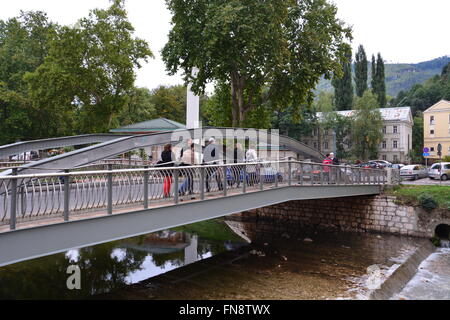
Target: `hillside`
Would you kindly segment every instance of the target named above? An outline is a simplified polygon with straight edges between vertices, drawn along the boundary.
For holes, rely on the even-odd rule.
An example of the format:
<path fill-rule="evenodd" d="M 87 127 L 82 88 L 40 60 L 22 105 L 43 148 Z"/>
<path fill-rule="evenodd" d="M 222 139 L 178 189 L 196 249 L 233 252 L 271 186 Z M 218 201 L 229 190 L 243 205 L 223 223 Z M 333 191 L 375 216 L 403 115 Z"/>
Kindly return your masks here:
<path fill-rule="evenodd" d="M 413 87 L 414 84 L 422 83 L 433 76 L 441 73 L 444 66 L 450 62 L 450 56 L 446 56 L 427 61 L 414 64 L 386 64 L 385 67 L 386 80 L 387 94 L 394 97 L 401 91 L 406 91 Z M 333 89 L 330 81 L 323 79 L 319 83 L 316 89 L 318 91 L 330 91 Z M 369 84 L 370 82 L 371 67 L 369 62 Z"/>

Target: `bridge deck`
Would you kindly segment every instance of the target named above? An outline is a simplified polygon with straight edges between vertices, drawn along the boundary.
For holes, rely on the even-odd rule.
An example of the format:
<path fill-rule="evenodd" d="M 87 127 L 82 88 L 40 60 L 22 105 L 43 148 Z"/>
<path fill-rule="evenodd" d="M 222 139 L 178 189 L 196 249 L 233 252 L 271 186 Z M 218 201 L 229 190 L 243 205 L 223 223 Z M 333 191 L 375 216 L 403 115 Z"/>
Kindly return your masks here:
<path fill-rule="evenodd" d="M 0 266 L 74 249 L 150 233 L 170 228 L 225 216 L 245 211 L 294 200 L 302 200 L 347 197 L 380 194 L 382 185 L 386 184 L 385 172 L 379 170 L 368 171 L 358 168 L 336 167 L 336 177 L 330 180 L 323 179 L 330 167 L 317 164 L 319 181 L 306 168 L 312 165 L 293 161 L 282 161 L 276 163 L 280 167 L 275 171 L 265 163 L 183 167 L 169 169 L 175 174 L 170 198 L 162 200 L 163 181 L 167 174 L 167 169 L 141 169 L 76 173 L 65 174 L 74 184 L 60 183 L 59 174 L 36 176 L 22 176 L 3 178 L 5 208 L 14 207 L 3 214 L 3 223 L 0 227 Z M 239 173 L 250 174 L 246 185 L 228 184 L 228 177 L 235 176 Z M 28 215 L 17 215 L 14 231 L 10 229 L 8 212 L 26 212 Z M 177 204 L 173 194 L 188 187 L 190 183 L 194 196 L 179 196 Z M 71 202 L 69 195 L 80 186 L 84 186 L 78 197 Z M 52 215 L 48 214 L 48 202 L 57 201 L 59 206 L 51 206 Z M 227 186 L 226 191 L 219 189 L 219 181 Z M 230 168 L 236 171 L 234 175 L 224 174 Z M 148 208 L 144 207 L 143 199 L 149 199 Z M 63 212 L 68 213 L 69 221 L 64 221 Z M 112 214 L 108 214 L 107 203 L 111 204 Z M 220 174 L 220 179 L 211 178 L 213 173 Z M 125 194 L 129 202 L 124 203 L 121 194 Z M 43 185 L 39 190 L 35 190 L 36 184 Z M 211 192 L 206 192 L 206 188 L 211 188 Z M 32 209 L 38 205 L 38 211 Z M 130 182 L 124 186 L 124 181 Z"/>

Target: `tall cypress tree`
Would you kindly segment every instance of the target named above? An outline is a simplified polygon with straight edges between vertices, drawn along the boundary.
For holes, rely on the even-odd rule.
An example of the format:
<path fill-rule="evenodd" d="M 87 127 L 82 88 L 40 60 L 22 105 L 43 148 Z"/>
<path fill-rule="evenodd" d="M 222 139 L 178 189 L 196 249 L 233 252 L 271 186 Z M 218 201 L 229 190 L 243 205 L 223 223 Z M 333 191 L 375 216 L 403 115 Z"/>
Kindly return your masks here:
<path fill-rule="evenodd" d="M 376 62 L 375 57 L 376 56 L 372 55 L 371 74 L 371 87 L 374 93 L 378 92 L 377 91 L 377 79 L 376 66 Z"/>
<path fill-rule="evenodd" d="M 346 61 L 342 62 L 343 75 L 342 78 L 333 77 L 332 84 L 335 90 L 335 106 L 337 111 L 344 110 L 348 110 L 352 109 L 353 105 L 353 96 L 352 71 L 352 53 L 350 48 L 346 55 Z"/>
<path fill-rule="evenodd" d="M 377 76 L 377 90 L 378 102 L 381 108 L 385 108 L 387 103 L 386 94 L 385 73 L 385 69 L 384 62 L 382 58 L 380 53 L 378 53 L 377 62 L 376 72 Z"/>
<path fill-rule="evenodd" d="M 368 63 L 366 53 L 363 46 L 360 45 L 356 54 L 355 59 L 355 76 L 356 94 L 358 97 L 362 97 L 364 93 L 368 88 Z"/>

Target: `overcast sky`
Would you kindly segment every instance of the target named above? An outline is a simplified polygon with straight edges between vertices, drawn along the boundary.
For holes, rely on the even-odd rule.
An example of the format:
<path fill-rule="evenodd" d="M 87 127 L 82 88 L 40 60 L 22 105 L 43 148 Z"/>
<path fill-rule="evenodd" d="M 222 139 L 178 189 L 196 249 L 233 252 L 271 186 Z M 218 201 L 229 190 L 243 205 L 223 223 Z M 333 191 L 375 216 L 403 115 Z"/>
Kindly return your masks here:
<path fill-rule="evenodd" d="M 353 46 L 356 50 L 359 44 L 363 44 L 369 57 L 379 51 L 387 62 L 397 62 L 414 63 L 428 60 L 450 54 L 449 28 L 450 0 L 332 0 L 338 6 L 338 16 L 352 26 L 354 35 Z M 166 8 L 164 0 L 127 0 L 126 5 L 130 20 L 135 28 L 137 36 L 148 41 L 155 57 L 138 72 L 137 85 L 154 88 L 161 84 L 177 84 L 182 83 L 181 76 L 170 77 L 166 75 L 165 68 L 159 53 L 167 40 L 167 35 L 170 29 L 170 14 Z M 74 24 L 80 17 L 87 16 L 90 9 L 98 7 L 105 8 L 109 6 L 109 0 L 16 0 L 12 1 L 1 0 L 0 19 L 7 19 L 18 15 L 20 10 L 41 10 L 46 12 L 51 20 L 63 24 Z"/>

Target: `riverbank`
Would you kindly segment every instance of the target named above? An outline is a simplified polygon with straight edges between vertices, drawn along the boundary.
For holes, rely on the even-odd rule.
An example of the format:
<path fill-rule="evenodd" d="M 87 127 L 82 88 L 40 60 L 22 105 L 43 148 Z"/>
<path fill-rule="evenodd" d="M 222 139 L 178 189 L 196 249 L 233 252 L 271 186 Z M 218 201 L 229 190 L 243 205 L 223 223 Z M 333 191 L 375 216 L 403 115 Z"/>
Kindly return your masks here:
<path fill-rule="evenodd" d="M 427 195 L 431 196 L 436 203 L 436 208 L 445 209 L 450 210 L 450 185 L 440 186 L 435 185 L 431 186 L 419 185 L 401 185 L 393 187 L 392 189 L 386 189 L 384 194 L 396 197 L 398 202 L 404 205 L 417 206 L 421 206 L 421 195 Z"/>

